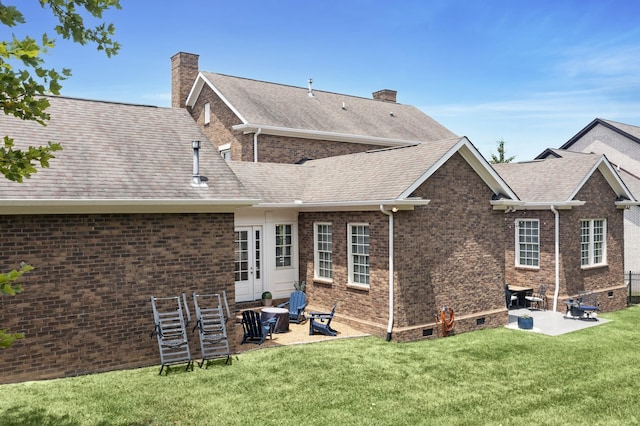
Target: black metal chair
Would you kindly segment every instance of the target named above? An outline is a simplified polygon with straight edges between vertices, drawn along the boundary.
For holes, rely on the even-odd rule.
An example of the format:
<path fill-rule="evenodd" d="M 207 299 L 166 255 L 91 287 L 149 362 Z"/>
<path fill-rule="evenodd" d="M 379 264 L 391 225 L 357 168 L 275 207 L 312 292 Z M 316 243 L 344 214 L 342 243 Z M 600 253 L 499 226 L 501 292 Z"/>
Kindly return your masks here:
<path fill-rule="evenodd" d="M 529 307 L 532 308 L 534 303 L 538 309 L 546 310 L 546 285 L 541 285 L 536 293 L 535 291 L 530 295 L 525 296 L 525 298 L 529 303 Z"/>

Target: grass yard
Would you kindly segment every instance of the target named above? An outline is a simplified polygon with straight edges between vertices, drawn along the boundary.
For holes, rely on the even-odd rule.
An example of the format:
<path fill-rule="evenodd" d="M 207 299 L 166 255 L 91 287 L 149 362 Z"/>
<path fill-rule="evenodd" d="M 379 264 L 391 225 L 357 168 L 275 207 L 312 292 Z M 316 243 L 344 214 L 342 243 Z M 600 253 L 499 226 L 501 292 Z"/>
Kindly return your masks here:
<path fill-rule="evenodd" d="M 565 335 L 554 337 L 501 328 L 474 332 L 437 340 L 398 344 L 370 337 L 250 351 L 233 357 L 232 365 L 211 365 L 207 371 L 196 367 L 192 373 L 173 368 L 168 376 L 158 376 L 158 367 L 147 368 L 56 380 L 0 386 L 0 424 L 5 425 L 311 425 L 512 425 L 531 424 L 560 425 L 584 423 L 592 425 L 627 425 L 640 423 L 640 329 L 640 306 L 604 315 L 612 322 Z"/>

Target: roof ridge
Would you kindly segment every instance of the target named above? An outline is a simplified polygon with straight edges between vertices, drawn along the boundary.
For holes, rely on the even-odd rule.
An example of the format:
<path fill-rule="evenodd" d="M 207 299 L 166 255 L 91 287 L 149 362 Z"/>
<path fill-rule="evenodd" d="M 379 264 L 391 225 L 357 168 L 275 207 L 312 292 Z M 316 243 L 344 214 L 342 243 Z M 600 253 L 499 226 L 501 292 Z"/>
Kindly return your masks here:
<path fill-rule="evenodd" d="M 118 105 L 135 106 L 152 108 L 169 110 L 174 108 L 167 107 L 163 107 L 155 105 L 142 104 L 126 102 L 118 101 L 105 100 L 85 98 L 72 96 L 58 95 L 46 94 L 41 97 L 55 98 L 73 100 L 86 102 L 107 104 Z"/>

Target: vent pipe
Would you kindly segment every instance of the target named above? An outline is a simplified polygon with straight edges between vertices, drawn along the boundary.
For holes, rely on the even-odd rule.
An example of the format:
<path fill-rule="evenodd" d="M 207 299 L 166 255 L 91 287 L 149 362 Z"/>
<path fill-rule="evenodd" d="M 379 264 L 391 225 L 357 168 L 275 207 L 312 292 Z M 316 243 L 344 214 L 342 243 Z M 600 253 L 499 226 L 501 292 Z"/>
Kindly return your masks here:
<path fill-rule="evenodd" d="M 201 147 L 201 141 L 197 140 L 192 141 L 193 155 L 193 173 L 191 185 L 193 187 L 207 187 L 207 184 L 203 181 L 207 180 L 200 175 L 199 166 L 199 151 Z"/>
<path fill-rule="evenodd" d="M 313 80 L 310 78 L 308 81 L 308 95 L 309 97 L 313 97 L 314 96 L 312 90 L 312 86 Z"/>

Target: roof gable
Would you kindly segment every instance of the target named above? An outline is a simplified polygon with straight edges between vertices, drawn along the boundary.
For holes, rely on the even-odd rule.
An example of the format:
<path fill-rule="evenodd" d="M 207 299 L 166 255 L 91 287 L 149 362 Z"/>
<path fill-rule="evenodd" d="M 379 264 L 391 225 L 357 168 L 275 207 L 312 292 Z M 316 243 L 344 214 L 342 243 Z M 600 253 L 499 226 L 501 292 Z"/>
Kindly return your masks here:
<path fill-rule="evenodd" d="M 597 118 L 590 123 L 560 147 L 560 149 L 567 150 L 576 142 L 595 127 L 601 125 L 637 143 L 640 143 L 640 127 L 619 123 L 614 121 Z"/>
<path fill-rule="evenodd" d="M 187 106 L 193 106 L 197 100 L 204 85 L 208 85 L 234 113 L 243 122 L 235 129 L 252 132 L 262 128 L 262 133 L 279 134 L 290 132 L 301 133 L 301 137 L 318 138 L 333 140 L 343 138 L 348 135 L 354 138 L 353 142 L 371 143 L 371 139 L 377 139 L 409 143 L 438 140 L 454 137 L 456 135 L 413 106 L 317 90 L 313 90 L 313 96 L 309 96 L 309 89 L 207 72 L 200 72 L 187 100 Z"/>

